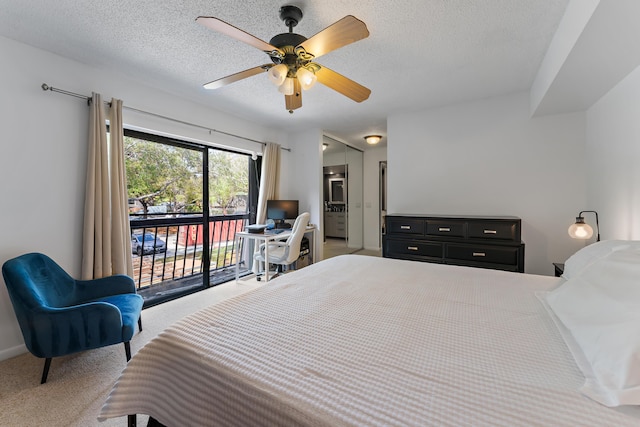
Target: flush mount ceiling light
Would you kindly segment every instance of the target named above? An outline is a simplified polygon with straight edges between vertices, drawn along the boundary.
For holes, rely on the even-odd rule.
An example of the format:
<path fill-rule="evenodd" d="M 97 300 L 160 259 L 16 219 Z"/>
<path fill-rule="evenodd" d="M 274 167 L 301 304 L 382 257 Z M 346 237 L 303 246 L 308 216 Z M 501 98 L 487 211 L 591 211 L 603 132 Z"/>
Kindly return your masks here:
<path fill-rule="evenodd" d="M 373 145 L 377 144 L 381 140 L 382 136 L 380 135 L 369 135 L 364 137 L 365 140 L 368 144 Z"/>
<path fill-rule="evenodd" d="M 216 89 L 266 71 L 270 81 L 278 87 L 279 91 L 285 95 L 285 107 L 291 113 L 302 106 L 301 91 L 310 89 L 317 81 L 357 102 L 361 102 L 369 98 L 371 90 L 313 61 L 319 57 L 339 48 L 368 37 L 369 33 L 365 23 L 350 15 L 343 18 L 308 39 L 301 35 L 293 33 L 293 29 L 303 17 L 302 11 L 297 6 L 282 6 L 279 11 L 280 17 L 288 28 L 289 32 L 276 35 L 268 43 L 215 17 L 200 16 L 195 20 L 201 25 L 236 39 L 261 50 L 268 55 L 273 63 L 262 65 L 218 79 L 204 85 L 205 89 Z"/>

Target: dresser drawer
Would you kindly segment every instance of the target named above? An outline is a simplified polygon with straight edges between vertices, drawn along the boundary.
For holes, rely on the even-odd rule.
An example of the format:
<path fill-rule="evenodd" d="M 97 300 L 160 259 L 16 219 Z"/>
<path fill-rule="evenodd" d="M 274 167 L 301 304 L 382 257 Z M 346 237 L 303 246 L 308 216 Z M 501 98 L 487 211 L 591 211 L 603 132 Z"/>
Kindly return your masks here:
<path fill-rule="evenodd" d="M 518 265 L 519 247 L 506 247 L 481 245 L 447 244 L 446 253 L 445 257 L 447 258 L 468 261 L 473 261 L 485 263 L 512 265 Z"/>
<path fill-rule="evenodd" d="M 517 232 L 518 228 L 516 222 L 504 221 L 474 221 L 468 223 L 468 235 L 469 239 L 476 238 L 511 241 L 517 242 L 520 238 Z"/>
<path fill-rule="evenodd" d="M 525 245 L 521 241 L 521 219 L 515 216 L 476 216 L 397 214 L 386 215 L 383 239 L 383 257 L 417 261 L 486 268 L 518 272 L 524 272 Z"/>
<path fill-rule="evenodd" d="M 397 239 L 386 238 L 386 256 L 394 257 L 399 256 L 407 256 L 405 255 L 437 258 L 442 258 L 443 254 L 442 244 L 433 242 L 425 242 Z"/>
<path fill-rule="evenodd" d="M 451 221 L 431 220 L 427 220 L 427 235 L 432 236 L 460 237 L 465 237 L 465 221 Z"/>
<path fill-rule="evenodd" d="M 425 221 L 418 219 L 392 218 L 387 218 L 387 228 L 386 233 L 391 234 L 424 235 L 424 227 Z"/>

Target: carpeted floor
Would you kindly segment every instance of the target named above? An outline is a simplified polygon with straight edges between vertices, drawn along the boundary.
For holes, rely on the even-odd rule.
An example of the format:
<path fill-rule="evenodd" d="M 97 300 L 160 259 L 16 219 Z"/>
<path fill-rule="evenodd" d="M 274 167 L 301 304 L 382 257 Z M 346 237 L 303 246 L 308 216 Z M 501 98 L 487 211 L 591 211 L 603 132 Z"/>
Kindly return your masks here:
<path fill-rule="evenodd" d="M 86 427 L 95 426 L 107 427 L 116 426 L 123 427 L 127 425 L 126 418 L 113 419 L 100 423 L 96 418 L 109 392 L 125 366 L 126 362 L 123 344 L 53 359 L 47 383 L 39 385 L 44 361 L 28 353 L 0 362 L 0 427 L 79 426 Z M 167 327 L 185 316 L 209 305 L 254 289 L 262 284 L 252 279 L 228 283 L 144 310 L 142 314 L 143 331 L 132 338 L 131 347 L 133 355 L 150 340 Z M 146 426 L 148 416 L 138 416 L 138 426 Z"/>
<path fill-rule="evenodd" d="M 377 256 L 381 256 L 381 250 L 373 250 L 349 248 L 347 242 L 343 239 L 331 238 L 327 238 L 324 243 L 323 251 L 323 255 L 324 259 L 333 257 L 344 254 L 352 254 L 352 253 L 364 255 Z"/>

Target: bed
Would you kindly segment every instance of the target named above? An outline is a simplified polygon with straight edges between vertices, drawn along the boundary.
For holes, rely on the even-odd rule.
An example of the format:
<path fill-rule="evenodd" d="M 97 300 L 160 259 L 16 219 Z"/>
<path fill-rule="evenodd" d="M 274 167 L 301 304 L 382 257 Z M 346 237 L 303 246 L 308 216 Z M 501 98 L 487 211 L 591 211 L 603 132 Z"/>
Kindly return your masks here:
<path fill-rule="evenodd" d="M 605 405 L 584 391 L 589 378 L 583 371 L 584 359 L 547 298 L 570 281 L 563 278 L 345 254 L 282 276 L 253 291 L 209 307 L 174 324 L 142 348 L 131 360 L 112 390 L 99 415 L 100 420 L 134 414 L 146 414 L 166 426 L 428 426 L 532 426 L 639 426 L 640 417 L 637 404 Z M 588 264 L 582 256 L 579 263 L 567 261 L 568 270 L 578 270 Z"/>

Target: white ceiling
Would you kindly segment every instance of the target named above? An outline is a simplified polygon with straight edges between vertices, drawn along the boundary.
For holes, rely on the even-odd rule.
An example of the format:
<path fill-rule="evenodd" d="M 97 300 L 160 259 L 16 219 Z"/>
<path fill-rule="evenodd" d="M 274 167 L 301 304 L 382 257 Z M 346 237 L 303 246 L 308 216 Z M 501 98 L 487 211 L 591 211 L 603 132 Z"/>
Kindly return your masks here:
<path fill-rule="evenodd" d="M 363 135 L 373 133 L 386 134 L 386 117 L 397 112 L 421 109 L 529 90 L 569 0 L 298 0 L 182 0 L 91 1 L 69 0 L 0 0 L 0 35 L 28 44 L 95 67 L 111 69 L 168 92 L 267 126 L 297 130 L 314 127 L 347 142 L 364 147 Z M 267 55 L 257 49 L 205 28 L 195 22 L 197 16 L 215 16 L 267 42 L 276 34 L 289 31 L 278 16 L 278 9 L 287 3 L 300 7 L 305 15 L 293 32 L 310 37 L 346 15 L 353 15 L 367 24 L 370 37 L 320 57 L 318 62 L 371 89 L 371 98 L 359 104 L 319 84 L 303 94 L 303 107 L 290 114 L 285 110 L 283 97 L 264 75 L 260 74 L 213 91 L 203 89 L 202 84 L 270 61 Z"/>

